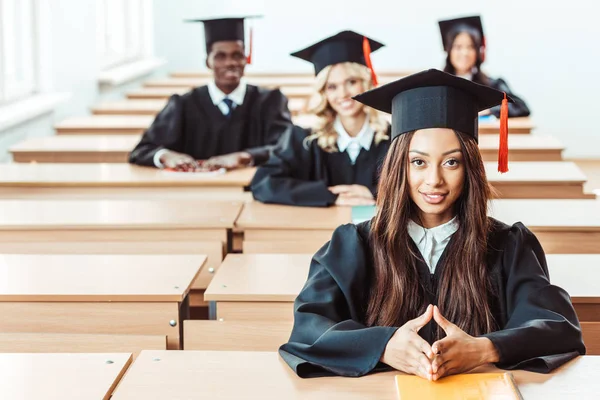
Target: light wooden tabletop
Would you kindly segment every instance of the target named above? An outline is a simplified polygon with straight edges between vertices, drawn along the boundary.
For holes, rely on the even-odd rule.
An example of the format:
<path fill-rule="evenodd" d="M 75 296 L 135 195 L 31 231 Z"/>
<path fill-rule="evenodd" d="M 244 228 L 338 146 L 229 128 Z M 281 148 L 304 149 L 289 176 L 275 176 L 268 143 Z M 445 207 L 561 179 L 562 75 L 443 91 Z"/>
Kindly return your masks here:
<path fill-rule="evenodd" d="M 531 229 L 553 230 L 585 230 L 600 231 L 600 200 L 573 200 L 565 199 L 557 200 L 553 199 L 535 200 L 500 199 L 491 201 L 490 208 L 490 215 L 507 224 L 512 224 L 519 221 Z"/>
<path fill-rule="evenodd" d="M 242 207 L 242 202 L 222 202 L 190 200 L 171 200 L 157 201 L 133 200 L 0 200 L 0 230 L 57 229 L 156 229 L 184 229 L 219 228 L 226 229 L 232 227 Z"/>
<path fill-rule="evenodd" d="M 154 119 L 154 116 L 134 116 L 93 115 L 89 116 L 70 117 L 56 124 L 54 128 L 58 130 L 63 129 L 73 130 L 82 129 L 109 129 L 113 130 L 130 129 L 145 129 L 150 126 Z"/>
<path fill-rule="evenodd" d="M 184 94 L 191 90 L 191 87 L 180 87 L 178 88 L 169 87 L 165 88 L 143 88 L 132 90 L 127 92 L 127 98 L 132 99 L 168 99 L 171 95 L 176 94 Z"/>
<path fill-rule="evenodd" d="M 137 100 L 118 100 L 102 102 L 92 107 L 92 112 L 95 114 L 125 114 L 129 115 L 134 114 L 143 114 L 154 115 L 163 109 L 167 102 L 165 99 L 141 99 Z"/>
<path fill-rule="evenodd" d="M 3 399 L 36 400 L 40 399 L 53 400 L 74 400 L 89 399 L 108 400 L 117 384 L 131 363 L 131 353 L 107 353 L 91 354 L 81 353 L 77 354 L 61 353 L 40 354 L 2 353 L 0 357 L 0 395 Z"/>
<path fill-rule="evenodd" d="M 332 230 L 342 224 L 351 222 L 351 207 L 330 207 L 326 208 L 314 207 L 299 207 L 279 205 L 264 204 L 253 200 L 252 202 L 246 203 L 239 217 L 236 222 L 236 227 L 243 229 L 280 229 L 313 230 L 317 229 Z"/>
<path fill-rule="evenodd" d="M 53 135 L 51 136 L 29 138 L 10 147 L 9 152 L 58 152 L 88 152 L 92 151 L 101 152 L 112 152 L 123 151 L 130 152 L 140 140 L 140 135 Z"/>
<path fill-rule="evenodd" d="M 397 399 L 394 377 L 400 372 L 378 373 L 359 378 L 332 377 L 311 379 L 299 379 L 276 353 L 267 352 L 145 351 L 136 359 L 114 394 L 112 400 L 157 399 L 196 399 L 200 392 L 204 397 L 216 400 L 235 399 L 325 399 L 329 400 L 378 399 Z M 515 379 L 525 399 L 583 399 L 594 398 L 600 390 L 600 380 L 596 379 L 600 366 L 600 357 L 586 356 L 574 360 L 550 374 L 545 375 L 522 371 L 513 371 Z M 500 372 L 495 368 L 490 366 L 479 369 L 478 372 Z"/>
<path fill-rule="evenodd" d="M 488 180 L 492 185 L 497 182 L 502 183 L 515 182 L 530 185 L 543 185 L 549 183 L 582 183 L 587 180 L 586 176 L 574 162 L 560 161 L 542 162 L 514 161 L 509 163 L 509 172 L 502 174 L 497 171 L 498 167 L 498 162 L 484 162 Z"/>
<path fill-rule="evenodd" d="M 0 168 L 0 187 L 89 187 L 176 187 L 244 187 L 249 185 L 255 173 L 255 168 L 249 168 L 234 170 L 224 173 L 187 173 L 166 171 L 155 168 L 138 166 L 125 163 L 79 163 L 75 164 L 63 163 L 1 163 Z"/>
<path fill-rule="evenodd" d="M 309 265 L 312 258 L 312 254 L 228 254 L 205 292 L 204 297 L 206 301 L 217 301 L 221 300 L 232 301 L 249 301 L 281 301 L 288 302 L 294 300 L 302 288 L 307 278 Z"/>
<path fill-rule="evenodd" d="M 508 130 L 510 134 L 512 130 L 513 131 L 526 130 L 531 130 L 535 128 L 535 125 L 530 117 L 517 117 L 515 118 L 509 118 L 508 123 Z M 499 120 L 494 118 L 487 119 L 479 119 L 479 130 L 484 132 L 493 131 L 498 132 L 499 128 Z"/>
<path fill-rule="evenodd" d="M 201 255 L 24 255 L 0 254 L 0 301 L 7 302 L 89 302 L 97 301 L 108 302 L 179 302 L 183 301 L 200 270 L 206 262 L 206 256 Z"/>
<path fill-rule="evenodd" d="M 524 150 L 564 150 L 565 146 L 555 137 L 542 135 L 527 135 L 515 134 L 513 135 L 509 135 L 509 151 Z M 499 144 L 499 134 L 487 134 L 479 136 L 479 147 L 483 150 L 498 150 Z"/>
<path fill-rule="evenodd" d="M 228 254 L 205 292 L 205 300 L 212 301 L 290 302 L 294 301 L 306 281 L 313 254 Z M 565 289 L 576 303 L 600 303 L 600 254 L 583 255 L 579 254 L 570 254 L 566 255 L 548 254 L 547 261 L 552 283 Z M 581 281 L 581 276 L 586 276 L 591 278 Z"/>

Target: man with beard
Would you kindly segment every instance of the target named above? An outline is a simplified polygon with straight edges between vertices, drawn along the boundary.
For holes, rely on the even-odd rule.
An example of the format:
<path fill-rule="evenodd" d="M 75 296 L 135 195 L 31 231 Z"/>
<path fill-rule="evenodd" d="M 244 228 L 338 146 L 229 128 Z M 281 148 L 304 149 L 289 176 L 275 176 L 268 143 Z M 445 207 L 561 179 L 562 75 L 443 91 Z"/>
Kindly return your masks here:
<path fill-rule="evenodd" d="M 245 57 L 244 34 L 244 17 L 189 21 L 204 23 L 207 56 L 206 66 L 213 71 L 213 80 L 207 85 L 196 88 L 186 94 L 171 96 L 166 106 L 158 115 L 130 155 L 129 162 L 135 164 L 184 171 L 197 170 L 202 159 L 202 167 L 231 169 L 260 164 L 267 160 L 270 148 L 276 144 L 281 134 L 292 125 L 287 103 L 287 99 L 278 89 L 270 90 L 247 84 L 243 78 L 245 67 L 252 55 Z"/>

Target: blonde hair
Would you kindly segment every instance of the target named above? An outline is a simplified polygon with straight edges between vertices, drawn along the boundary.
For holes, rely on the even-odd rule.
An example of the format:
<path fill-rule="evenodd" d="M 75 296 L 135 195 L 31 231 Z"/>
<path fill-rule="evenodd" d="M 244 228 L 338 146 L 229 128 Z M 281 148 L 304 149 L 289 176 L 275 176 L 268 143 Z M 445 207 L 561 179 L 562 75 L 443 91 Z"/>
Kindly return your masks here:
<path fill-rule="evenodd" d="M 305 144 L 308 145 L 311 141 L 316 140 L 319 147 L 328 152 L 338 152 L 337 143 L 338 134 L 333 127 L 336 116 L 336 113 L 327 100 L 325 93 L 326 86 L 332 66 L 331 65 L 324 68 L 316 77 L 314 86 L 315 92 L 309 100 L 307 108 L 308 112 L 317 116 L 316 121 L 313 127 L 312 134 L 305 139 Z M 378 111 L 370 107 L 364 106 L 364 110 L 367 115 L 369 123 L 375 132 L 374 140 L 376 145 L 385 140 L 390 139 L 387 134 L 388 124 L 386 120 L 382 118 Z M 334 65 L 342 65 L 351 76 L 363 81 L 363 86 L 365 91 L 374 88 L 370 71 L 367 67 L 357 63 L 349 62 Z"/>

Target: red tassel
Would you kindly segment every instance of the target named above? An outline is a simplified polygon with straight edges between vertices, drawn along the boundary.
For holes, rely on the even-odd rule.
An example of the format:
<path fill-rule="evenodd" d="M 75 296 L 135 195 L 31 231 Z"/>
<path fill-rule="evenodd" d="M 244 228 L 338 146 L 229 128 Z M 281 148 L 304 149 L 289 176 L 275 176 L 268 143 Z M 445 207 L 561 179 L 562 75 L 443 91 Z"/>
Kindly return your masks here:
<path fill-rule="evenodd" d="M 500 116 L 500 129 L 499 142 L 498 165 L 498 172 L 503 173 L 508 172 L 508 102 L 507 97 L 505 92 L 504 95 L 504 99 L 502 100 Z"/>
<path fill-rule="evenodd" d="M 363 52 L 366 64 L 369 69 L 370 69 L 371 73 L 372 80 L 375 87 L 378 86 L 377 76 L 376 75 L 373 68 L 370 55 L 371 55 L 371 51 L 370 44 L 369 40 L 365 37 L 363 39 Z"/>
<path fill-rule="evenodd" d="M 250 27 L 249 34 L 249 52 L 246 59 L 247 63 L 248 64 L 252 64 L 252 60 L 253 42 L 253 31 L 252 27 Z"/>

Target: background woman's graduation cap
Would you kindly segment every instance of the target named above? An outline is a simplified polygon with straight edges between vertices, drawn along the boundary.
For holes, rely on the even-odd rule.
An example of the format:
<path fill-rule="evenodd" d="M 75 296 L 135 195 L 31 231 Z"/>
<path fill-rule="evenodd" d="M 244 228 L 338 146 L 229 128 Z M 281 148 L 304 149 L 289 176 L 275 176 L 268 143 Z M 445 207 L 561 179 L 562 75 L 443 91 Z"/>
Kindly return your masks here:
<path fill-rule="evenodd" d="M 508 112 L 508 101 L 513 101 L 505 93 L 435 69 L 431 69 L 411 75 L 358 95 L 354 99 L 370 107 L 392 114 L 392 140 L 405 133 L 421 129 L 436 128 L 449 128 L 469 135 L 478 141 L 478 113 L 502 103 L 500 123 L 499 172 L 508 172 L 508 128 L 507 124 Z"/>
<path fill-rule="evenodd" d="M 304 60 L 310 62 L 314 65 L 316 75 L 325 68 L 330 65 L 346 62 L 354 62 L 368 67 L 371 71 L 373 82 L 377 86 L 377 79 L 370 58 L 370 54 L 384 46 L 384 44 L 360 34 L 352 31 L 342 31 L 337 34 L 324 39 L 306 48 L 293 53 L 290 55 Z"/>

